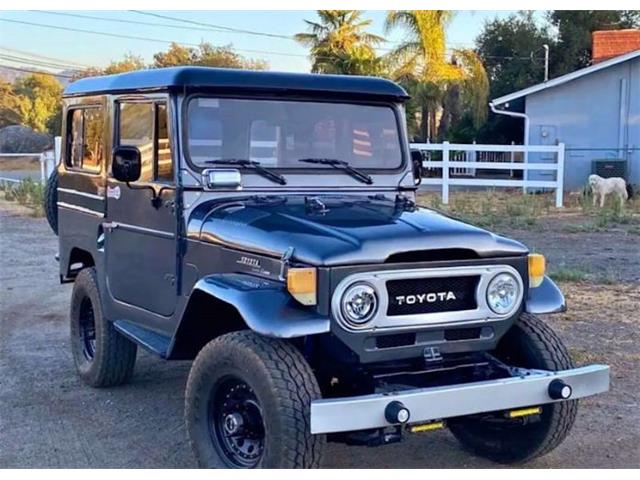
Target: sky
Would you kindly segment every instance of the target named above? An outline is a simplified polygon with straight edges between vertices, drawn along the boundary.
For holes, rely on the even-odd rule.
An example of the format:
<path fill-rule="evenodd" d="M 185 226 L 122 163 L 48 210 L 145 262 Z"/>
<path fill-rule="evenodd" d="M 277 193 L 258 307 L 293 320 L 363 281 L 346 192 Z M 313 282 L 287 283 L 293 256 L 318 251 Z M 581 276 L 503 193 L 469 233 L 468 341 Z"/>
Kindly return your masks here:
<path fill-rule="evenodd" d="M 61 63 L 103 67 L 113 60 L 119 60 L 127 53 L 142 56 L 146 62 L 151 62 L 154 53 L 167 49 L 170 41 L 185 44 L 198 44 L 203 41 L 219 45 L 231 44 L 238 52 L 247 57 L 266 60 L 272 70 L 299 72 L 309 71 L 310 65 L 306 48 L 289 39 L 263 36 L 217 30 L 128 11 L 70 11 L 54 13 L 47 11 L 0 11 L 0 48 L 4 49 L 0 64 L 31 68 L 26 65 L 7 60 L 6 55 L 24 59 L 26 53 L 55 58 Z M 158 11 L 153 13 L 225 27 L 289 36 L 305 30 L 304 19 L 315 20 L 315 11 Z M 504 18 L 514 11 L 458 11 L 447 31 L 447 43 L 450 48 L 472 47 L 485 22 L 497 17 Z M 386 11 L 365 11 L 364 16 L 372 20 L 371 32 L 382 35 Z M 2 21 L 1 19 L 85 30 L 93 33 L 84 33 Z M 402 39 L 402 31 L 396 31 L 387 36 L 389 41 L 383 48 L 389 48 Z M 96 32 L 151 38 L 156 41 L 126 38 L 117 38 L 96 34 Z M 153 26 L 103 20 L 111 19 L 160 24 L 165 25 Z M 101 19 L 77 18 L 67 14 L 93 16 Z"/>

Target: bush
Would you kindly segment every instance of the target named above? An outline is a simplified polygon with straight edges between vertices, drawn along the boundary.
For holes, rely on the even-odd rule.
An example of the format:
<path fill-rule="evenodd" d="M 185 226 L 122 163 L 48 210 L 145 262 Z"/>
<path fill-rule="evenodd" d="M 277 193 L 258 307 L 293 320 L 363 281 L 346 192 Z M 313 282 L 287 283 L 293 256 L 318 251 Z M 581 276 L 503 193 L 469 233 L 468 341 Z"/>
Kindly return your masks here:
<path fill-rule="evenodd" d="M 44 214 L 43 208 L 44 190 L 44 186 L 38 182 L 31 179 L 26 179 L 16 184 L 5 183 L 0 187 L 4 193 L 5 200 L 9 201 L 13 201 L 30 208 L 33 210 L 34 216 L 43 216 Z"/>

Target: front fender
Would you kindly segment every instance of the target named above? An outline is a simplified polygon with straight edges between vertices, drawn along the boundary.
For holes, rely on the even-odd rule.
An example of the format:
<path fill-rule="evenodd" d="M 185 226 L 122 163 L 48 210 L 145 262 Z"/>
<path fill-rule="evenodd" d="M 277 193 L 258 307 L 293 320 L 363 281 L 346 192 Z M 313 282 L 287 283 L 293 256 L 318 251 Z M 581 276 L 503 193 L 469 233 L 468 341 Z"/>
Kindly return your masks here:
<path fill-rule="evenodd" d="M 566 305 L 564 296 L 558 287 L 549 277 L 545 276 L 542 284 L 535 288 L 529 288 L 528 295 L 525 301 L 525 311 L 534 314 L 542 314 L 557 313 L 566 311 Z"/>
<path fill-rule="evenodd" d="M 304 307 L 292 298 L 282 283 L 243 274 L 214 274 L 201 278 L 194 287 L 194 291 L 201 291 L 235 307 L 250 329 L 265 336 L 281 338 L 293 338 L 329 332 L 330 328 L 329 318 L 319 314 L 309 307 Z"/>

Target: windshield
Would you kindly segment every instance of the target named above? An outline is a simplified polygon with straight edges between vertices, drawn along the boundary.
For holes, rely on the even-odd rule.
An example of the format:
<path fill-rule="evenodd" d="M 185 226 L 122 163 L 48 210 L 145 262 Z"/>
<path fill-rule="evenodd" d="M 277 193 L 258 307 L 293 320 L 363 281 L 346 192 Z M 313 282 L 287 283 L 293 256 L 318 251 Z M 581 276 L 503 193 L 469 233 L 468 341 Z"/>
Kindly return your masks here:
<path fill-rule="evenodd" d="M 333 159 L 346 162 L 353 167 L 361 169 L 397 169 L 403 163 L 396 115 L 390 106 L 382 106 L 301 101 L 194 97 L 188 103 L 188 147 L 190 160 L 197 166 L 211 168 L 206 162 L 211 160 L 244 159 L 258 162 L 263 166 L 271 168 L 314 168 L 331 169 L 331 165 L 299 163 L 299 159 Z"/>

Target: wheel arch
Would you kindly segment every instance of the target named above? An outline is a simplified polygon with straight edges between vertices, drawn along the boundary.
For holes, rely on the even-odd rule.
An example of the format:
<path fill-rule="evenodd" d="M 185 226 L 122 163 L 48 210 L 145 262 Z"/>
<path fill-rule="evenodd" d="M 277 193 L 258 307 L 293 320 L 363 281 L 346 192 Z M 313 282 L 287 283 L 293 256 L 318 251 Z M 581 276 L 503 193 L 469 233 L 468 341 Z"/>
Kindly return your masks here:
<path fill-rule="evenodd" d="M 76 277 L 80 271 L 86 268 L 95 267 L 96 263 L 92 253 L 80 247 L 73 247 L 70 251 L 65 271 L 66 271 L 66 277 L 71 279 Z"/>
<path fill-rule="evenodd" d="M 318 314 L 313 308 L 302 306 L 291 297 L 282 283 L 243 274 L 215 274 L 204 277 L 198 281 L 191 292 L 168 352 L 168 359 L 192 359 L 206 343 L 220 335 L 234 331 L 248 329 L 267 337 L 290 339 L 329 332 L 329 318 Z"/>

